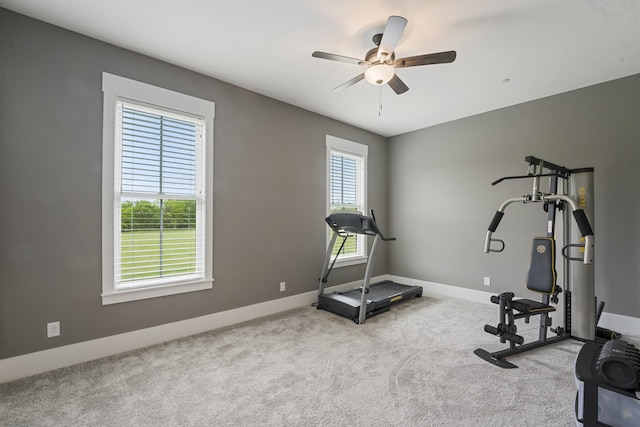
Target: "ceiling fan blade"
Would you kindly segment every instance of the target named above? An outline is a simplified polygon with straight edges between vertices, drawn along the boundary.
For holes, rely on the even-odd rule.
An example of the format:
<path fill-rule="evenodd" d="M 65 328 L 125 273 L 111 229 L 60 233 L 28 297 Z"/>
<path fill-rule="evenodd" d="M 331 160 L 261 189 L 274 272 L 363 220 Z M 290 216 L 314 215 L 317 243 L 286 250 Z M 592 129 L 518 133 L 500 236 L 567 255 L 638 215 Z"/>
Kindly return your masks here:
<path fill-rule="evenodd" d="M 408 67 L 425 65 L 445 63 L 450 63 L 455 60 L 457 55 L 455 51 L 445 51 L 447 52 L 442 52 L 409 57 L 396 59 L 393 65 L 396 68 L 404 68 Z"/>
<path fill-rule="evenodd" d="M 399 16 L 389 16 L 379 47 L 377 55 L 380 60 L 384 60 L 392 55 L 402 35 L 407 24 L 407 19 Z"/>
<path fill-rule="evenodd" d="M 389 86 L 393 89 L 395 93 L 399 95 L 404 93 L 409 90 L 408 86 L 395 74 L 388 83 Z"/>
<path fill-rule="evenodd" d="M 312 53 L 312 57 L 318 58 L 336 61 L 354 64 L 359 65 L 366 65 L 366 62 L 360 59 L 345 56 L 317 51 Z"/>
<path fill-rule="evenodd" d="M 355 77 L 344 83 L 333 89 L 335 91 L 339 91 L 345 89 L 354 85 L 364 79 L 365 77 L 364 73 L 361 73 L 361 74 Z"/>

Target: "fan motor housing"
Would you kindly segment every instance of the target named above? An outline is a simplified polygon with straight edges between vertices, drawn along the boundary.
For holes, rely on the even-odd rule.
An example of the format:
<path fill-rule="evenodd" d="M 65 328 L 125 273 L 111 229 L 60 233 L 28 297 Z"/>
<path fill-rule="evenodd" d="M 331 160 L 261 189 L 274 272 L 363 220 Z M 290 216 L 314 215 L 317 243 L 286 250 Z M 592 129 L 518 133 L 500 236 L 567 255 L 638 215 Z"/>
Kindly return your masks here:
<path fill-rule="evenodd" d="M 384 62 L 380 60 L 377 55 L 378 49 L 378 47 L 376 47 L 371 49 L 366 53 L 365 57 L 365 61 L 373 65 L 374 64 L 380 63 Z M 388 64 L 392 64 L 394 62 L 395 58 L 395 52 L 391 54 L 391 56 L 387 58 L 385 62 Z"/>

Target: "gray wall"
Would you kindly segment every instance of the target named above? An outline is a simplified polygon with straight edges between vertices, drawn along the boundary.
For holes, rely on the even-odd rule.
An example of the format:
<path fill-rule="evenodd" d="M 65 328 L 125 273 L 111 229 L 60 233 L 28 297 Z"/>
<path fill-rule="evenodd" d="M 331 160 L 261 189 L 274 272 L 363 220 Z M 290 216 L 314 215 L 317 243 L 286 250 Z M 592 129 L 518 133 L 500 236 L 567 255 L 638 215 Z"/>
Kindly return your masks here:
<path fill-rule="evenodd" d="M 531 238 L 546 233 L 545 215 L 539 204 L 510 206 L 494 237 L 502 237 L 508 244 L 504 253 L 486 254 L 482 251 L 487 228 L 495 212 L 505 199 L 531 193 L 531 180 L 508 181 L 491 188 L 490 183 L 501 176 L 526 174 L 525 156 L 532 155 L 570 168 L 595 167 L 595 185 L 596 295 L 607 303 L 605 311 L 640 318 L 640 201 L 638 196 L 640 147 L 640 75 L 630 77 L 440 125 L 391 138 L 389 145 L 389 197 L 392 233 L 399 237 L 388 260 L 391 274 L 478 290 L 498 292 L 510 290 L 525 296 L 524 277 L 528 262 Z M 483 287 L 483 275 L 492 277 L 492 288 Z"/>
<path fill-rule="evenodd" d="M 213 313 L 315 290 L 325 250 L 325 135 L 329 134 L 369 145 L 369 206 L 376 208 L 384 227 L 387 204 L 386 139 L 231 85 L 4 10 L 0 8 L 0 358 L 4 358 Z M 101 191 L 102 109 L 101 72 L 105 71 L 216 102 L 214 186 L 214 286 L 212 290 L 106 306 L 101 305 Z M 364 265 L 335 269 L 329 285 L 362 279 Z M 46 322 L 61 320 L 62 336 L 54 339 L 46 339 Z M 374 274 L 387 273 L 386 248 L 382 248 Z M 279 281 L 287 281 L 287 293 L 279 293 Z"/>
<path fill-rule="evenodd" d="M 640 154 L 640 75 L 394 137 L 390 140 L 169 64 L 0 9 L 0 359 L 213 313 L 314 290 L 325 249 L 325 134 L 329 134 L 369 145 L 369 206 L 375 208 L 383 229 L 399 238 L 388 253 L 383 245 L 374 274 L 387 273 L 474 289 L 496 291 L 522 289 L 531 237 L 544 233 L 544 215 L 538 206 L 511 206 L 496 235 L 507 240 L 507 251 L 499 255 L 482 253 L 485 230 L 502 200 L 530 192 L 529 182 L 508 182 L 492 188 L 489 183 L 500 176 L 526 173 L 524 157 L 531 154 L 568 167 L 596 167 L 596 276 L 598 296 L 608 302 L 606 311 L 640 318 L 639 266 L 640 202 L 635 196 L 640 179 L 636 165 Z M 214 286 L 213 290 L 106 306 L 101 305 L 101 188 L 102 112 L 101 72 L 106 71 L 216 102 L 214 196 Z M 329 285 L 362 279 L 363 265 L 335 270 Z M 47 340 L 44 325 L 59 319 L 62 323 L 62 337 Z M 482 276 L 493 277 L 490 290 L 482 285 Z M 278 282 L 287 281 L 287 293 L 280 293 Z"/>

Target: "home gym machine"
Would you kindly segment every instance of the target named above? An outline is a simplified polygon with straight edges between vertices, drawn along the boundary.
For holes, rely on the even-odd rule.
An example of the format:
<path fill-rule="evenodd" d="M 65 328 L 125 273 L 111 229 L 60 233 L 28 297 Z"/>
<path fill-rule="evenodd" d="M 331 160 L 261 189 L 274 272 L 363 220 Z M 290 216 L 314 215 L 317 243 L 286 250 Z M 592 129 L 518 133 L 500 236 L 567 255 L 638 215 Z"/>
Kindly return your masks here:
<path fill-rule="evenodd" d="M 371 217 L 363 216 L 360 212 L 350 211 L 342 211 L 330 214 L 325 220 L 333 232 L 327 249 L 319 282 L 317 308 L 329 311 L 352 320 L 357 324 L 363 324 L 366 319 L 389 310 L 391 305 L 404 301 L 410 297 L 422 297 L 422 287 L 399 284 L 388 280 L 377 283 L 370 284 L 377 247 L 380 241 L 392 241 L 396 238 L 385 238 L 376 223 L 374 214 L 372 209 Z M 349 291 L 326 294 L 324 292 L 328 277 L 334 265 L 348 238 L 355 234 L 374 236 L 374 241 L 368 259 L 362 286 Z M 338 236 L 342 237 L 342 243 L 334 257 L 332 255 Z M 332 258 L 333 262 L 329 265 Z"/>
<path fill-rule="evenodd" d="M 594 212 L 593 193 L 593 168 L 568 169 L 532 156 L 527 156 L 528 170 L 527 175 L 503 177 L 491 184 L 495 185 L 505 180 L 529 178 L 533 180 L 532 194 L 506 200 L 498 209 L 487 231 L 484 252 L 502 252 L 505 247 L 504 241 L 492 237 L 504 215 L 505 208 L 514 203 L 541 203 L 547 214 L 546 236 L 533 238 L 529 268 L 526 277 L 526 288 L 541 294 L 541 302 L 529 299 L 516 299 L 513 292 L 505 292 L 491 297 L 491 301 L 500 307 L 498 326 L 486 325 L 483 330 L 499 337 L 502 343 L 509 341 L 509 348 L 492 353 L 478 348 L 473 352 L 483 359 L 502 368 L 517 368 L 517 366 L 507 361 L 506 357 L 571 338 L 586 341 L 593 341 L 597 335 L 608 339 L 620 336 L 616 333 L 597 327 L 597 321 L 604 307 L 603 302 L 596 308 L 593 262 L 594 242 L 593 230 L 588 218 L 593 221 Z M 557 211 L 564 211 L 563 243 L 562 254 L 565 291 L 564 296 L 564 326 L 552 327 L 551 313 L 555 312 L 559 299 L 558 295 L 564 290 L 557 284 L 555 264 L 556 259 L 555 238 Z M 515 320 L 523 319 L 527 324 L 532 316 L 540 316 L 538 340 L 525 344 L 522 336 L 518 335 Z M 549 177 L 548 193 L 543 193 L 540 189 L 541 177 Z M 547 336 L 549 330 L 556 335 L 551 337 Z M 562 180 L 562 187 L 559 193 L 560 180 Z M 570 211 L 575 220 L 571 222 Z"/>

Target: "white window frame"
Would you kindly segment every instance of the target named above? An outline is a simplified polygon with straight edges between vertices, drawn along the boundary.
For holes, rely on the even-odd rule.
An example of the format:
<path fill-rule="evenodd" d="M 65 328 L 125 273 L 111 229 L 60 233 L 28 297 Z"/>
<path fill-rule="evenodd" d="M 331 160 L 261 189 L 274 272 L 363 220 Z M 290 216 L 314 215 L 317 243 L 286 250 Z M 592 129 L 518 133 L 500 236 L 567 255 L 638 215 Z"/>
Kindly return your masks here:
<path fill-rule="evenodd" d="M 366 145 L 329 135 L 326 135 L 326 215 L 331 214 L 331 196 L 330 173 L 331 153 L 334 152 L 351 156 L 362 158 L 362 185 L 363 197 L 361 209 L 363 215 L 367 215 L 367 169 L 368 146 Z M 362 235 L 357 235 L 358 247 L 364 249 L 359 255 L 348 255 L 340 254 L 333 267 L 341 267 L 358 264 L 366 263 L 368 259 L 368 248 L 366 236 Z M 331 233 L 329 229 L 326 235 L 327 246 L 331 238 Z M 340 244 L 339 240 L 336 245 Z"/>
<path fill-rule="evenodd" d="M 213 187 L 212 183 L 213 171 L 213 132 L 215 106 L 213 102 L 111 74 L 104 72 L 102 76 L 103 102 L 103 165 L 102 198 L 102 304 L 106 305 L 203 290 L 212 288 L 213 276 Z M 147 283 L 145 287 L 140 287 L 129 289 L 116 289 L 115 278 L 115 245 L 119 240 L 114 233 L 119 232 L 119 207 L 114 204 L 119 198 L 115 183 L 116 175 L 116 105 L 119 99 L 142 103 L 161 108 L 183 112 L 188 115 L 202 117 L 205 124 L 204 153 L 205 162 L 204 181 L 205 206 L 204 234 L 203 275 L 201 279 L 186 282 L 160 283 L 155 285 Z"/>

